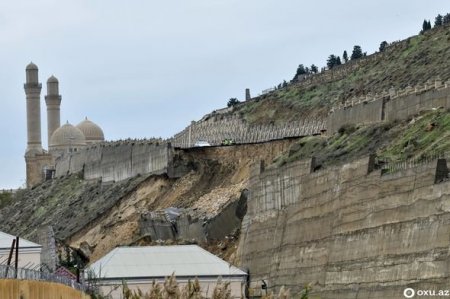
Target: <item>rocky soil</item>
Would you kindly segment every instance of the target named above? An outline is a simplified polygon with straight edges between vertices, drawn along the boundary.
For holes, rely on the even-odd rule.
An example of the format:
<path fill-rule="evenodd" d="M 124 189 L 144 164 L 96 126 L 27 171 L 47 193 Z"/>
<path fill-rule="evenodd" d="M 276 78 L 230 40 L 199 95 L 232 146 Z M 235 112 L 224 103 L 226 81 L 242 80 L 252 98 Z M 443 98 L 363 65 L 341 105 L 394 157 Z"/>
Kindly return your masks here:
<path fill-rule="evenodd" d="M 82 248 L 84 253 L 88 255 L 91 261 L 95 261 L 117 246 L 135 244 L 150 244 L 156 241 L 142 239 L 139 230 L 139 221 L 141 213 L 160 210 L 170 207 L 190 208 L 200 215 L 207 217 L 214 217 L 229 203 L 239 199 L 242 191 L 247 188 L 251 165 L 258 159 L 264 159 L 269 163 L 291 146 L 296 140 L 283 140 L 264 144 L 222 147 L 200 148 L 181 151 L 179 154 L 193 165 L 193 170 L 178 179 L 170 179 L 166 175 L 152 176 L 141 176 L 126 181 L 103 185 L 100 181 L 83 181 L 79 175 L 74 175 L 56 179 L 44 183 L 31 190 L 23 190 L 17 193 L 12 203 L 0 209 L 0 230 L 32 240 L 37 241 L 39 228 L 48 225 L 53 226 L 57 240 L 74 248 Z M 222 240 L 216 240 L 203 246 L 225 258 L 233 259 L 237 240 L 237 236 L 230 236 Z"/>

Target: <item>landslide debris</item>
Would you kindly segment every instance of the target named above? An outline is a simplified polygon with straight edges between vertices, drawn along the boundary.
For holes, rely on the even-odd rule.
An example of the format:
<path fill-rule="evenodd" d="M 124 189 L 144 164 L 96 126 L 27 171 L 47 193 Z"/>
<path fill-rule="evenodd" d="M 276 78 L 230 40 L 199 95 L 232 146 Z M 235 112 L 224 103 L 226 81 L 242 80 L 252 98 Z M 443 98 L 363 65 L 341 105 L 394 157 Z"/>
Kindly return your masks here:
<path fill-rule="evenodd" d="M 192 171 L 177 179 L 170 178 L 165 175 L 152 175 L 140 176 L 120 182 L 110 183 L 101 183 L 101 181 L 83 181 L 80 175 L 70 175 L 48 181 L 30 190 L 20 190 L 13 197 L 10 203 L 0 209 L 0 230 L 34 241 L 38 241 L 38 232 L 41 227 L 51 225 L 58 240 L 63 243 L 79 249 L 93 261 L 98 259 L 117 246 L 135 244 L 154 244 L 155 240 L 143 240 L 139 227 L 141 214 L 151 211 L 158 211 L 171 207 L 188 208 L 205 217 L 214 217 L 232 202 L 239 200 L 241 194 L 248 186 L 251 165 L 259 158 L 270 162 L 278 155 L 289 148 L 294 140 L 281 140 L 265 144 L 233 146 L 202 149 L 180 150 L 180 154 L 195 167 Z M 236 232 L 231 232 L 230 237 L 202 245 L 227 258 L 233 258 L 236 242 Z"/>

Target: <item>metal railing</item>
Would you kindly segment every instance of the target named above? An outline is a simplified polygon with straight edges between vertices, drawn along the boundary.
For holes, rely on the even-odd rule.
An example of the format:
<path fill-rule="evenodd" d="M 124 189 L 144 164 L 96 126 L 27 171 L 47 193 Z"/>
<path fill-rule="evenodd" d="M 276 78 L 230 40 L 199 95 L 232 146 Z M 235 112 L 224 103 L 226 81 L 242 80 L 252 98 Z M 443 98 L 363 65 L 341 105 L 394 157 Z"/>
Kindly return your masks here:
<path fill-rule="evenodd" d="M 389 161 L 385 161 L 383 165 L 379 166 L 383 174 L 395 173 L 399 171 L 414 168 L 423 165 L 427 165 L 439 159 L 445 159 L 450 160 L 450 152 L 435 152 L 419 158 L 409 159 L 404 161 L 396 162 Z"/>
<path fill-rule="evenodd" d="M 86 285 L 77 282 L 71 279 L 51 273 L 29 269 L 21 268 L 16 269 L 12 266 L 0 265 L 0 279 L 11 279 L 32 280 L 53 282 L 63 284 L 67 286 L 71 287 L 80 291 L 86 292 L 88 288 Z"/>

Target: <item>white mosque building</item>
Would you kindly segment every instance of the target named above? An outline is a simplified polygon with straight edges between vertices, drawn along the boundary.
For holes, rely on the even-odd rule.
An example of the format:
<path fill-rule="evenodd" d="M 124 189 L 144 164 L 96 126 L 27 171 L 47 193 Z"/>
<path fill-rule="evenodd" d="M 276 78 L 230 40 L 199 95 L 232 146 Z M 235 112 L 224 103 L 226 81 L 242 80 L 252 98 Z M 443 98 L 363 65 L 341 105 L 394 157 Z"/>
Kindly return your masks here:
<path fill-rule="evenodd" d="M 41 138 L 41 127 L 40 96 L 42 85 L 39 81 L 38 74 L 38 68 L 34 63 L 30 63 L 26 68 L 26 82 L 24 85 L 26 95 L 27 123 L 27 148 L 25 154 L 27 178 L 27 187 L 31 187 L 41 182 L 45 179 L 48 170 L 54 169 L 55 160 L 66 153 L 78 151 L 91 144 L 105 141 L 103 130 L 98 125 L 86 118 L 77 125 L 73 126 L 68 122 L 61 126 L 60 123 L 60 113 L 61 95 L 59 95 L 59 83 L 56 77 L 52 76 L 47 80 L 47 93 L 45 99 L 47 110 L 48 151 L 43 149 Z"/>

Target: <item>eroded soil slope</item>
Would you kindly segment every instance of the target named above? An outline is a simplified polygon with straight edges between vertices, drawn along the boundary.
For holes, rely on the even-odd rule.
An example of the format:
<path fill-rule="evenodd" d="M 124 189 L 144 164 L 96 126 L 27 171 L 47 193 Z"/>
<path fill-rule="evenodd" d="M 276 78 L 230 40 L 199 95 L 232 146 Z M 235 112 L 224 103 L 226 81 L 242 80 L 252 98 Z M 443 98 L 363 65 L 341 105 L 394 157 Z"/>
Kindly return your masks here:
<path fill-rule="evenodd" d="M 70 176 L 47 182 L 33 189 L 19 192 L 12 204 L 0 209 L 0 230 L 19 235 L 32 240 L 37 240 L 38 229 L 45 225 L 52 225 L 57 238 L 76 248 L 82 245 L 90 251 L 91 262 L 96 260 L 118 245 L 127 245 L 140 242 L 139 225 L 140 214 L 170 207 L 187 208 L 194 208 L 199 214 L 214 215 L 230 202 L 239 199 L 241 192 L 247 188 L 251 164 L 261 159 L 269 162 L 288 149 L 295 140 L 283 140 L 264 144 L 221 147 L 198 148 L 177 152 L 192 165 L 192 171 L 177 179 L 171 179 L 165 175 L 155 176 L 141 176 L 125 181 L 107 185 L 97 181 L 93 182 L 84 181 L 78 176 Z M 210 249 L 225 250 L 223 243 L 218 244 L 203 244 Z M 235 256 L 230 251 L 220 254 L 226 257 Z"/>

